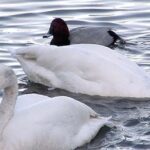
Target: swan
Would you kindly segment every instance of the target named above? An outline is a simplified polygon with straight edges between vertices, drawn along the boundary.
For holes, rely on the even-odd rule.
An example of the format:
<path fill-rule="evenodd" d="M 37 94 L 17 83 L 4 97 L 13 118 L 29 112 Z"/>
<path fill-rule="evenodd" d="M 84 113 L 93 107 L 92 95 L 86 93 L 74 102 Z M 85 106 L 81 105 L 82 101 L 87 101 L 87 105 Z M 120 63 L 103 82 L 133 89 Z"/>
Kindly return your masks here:
<path fill-rule="evenodd" d="M 109 96 L 128 97 L 150 97 L 150 78 L 147 73 L 143 70 L 135 63 L 130 61 L 129 59 L 115 51 L 107 47 L 99 45 L 93 44 L 75 44 L 77 45 L 61 46 L 62 47 L 51 45 L 34 45 L 22 48 L 16 49 L 12 51 L 12 55 L 17 58 L 26 74 L 31 81 L 45 85 L 51 87 L 64 89 L 76 93 L 81 93 L 91 95 Z"/>
<path fill-rule="evenodd" d="M 113 45 L 118 39 L 121 43 L 125 43 L 125 41 L 121 38 L 113 31 L 110 28 L 106 27 L 100 27 L 96 26 L 92 27 L 81 27 L 75 28 L 69 31 L 69 30 L 66 23 L 63 19 L 59 18 L 55 18 L 52 22 L 50 26 L 49 30 L 47 34 L 43 36 L 45 38 L 50 37 L 48 36 L 53 35 L 53 38 L 50 43 L 51 45 L 55 45 L 59 46 L 73 44 L 79 44 L 81 43 L 86 44 L 84 43 L 97 44 L 107 46 Z"/>
<path fill-rule="evenodd" d="M 0 89 L 4 89 L 3 98 L 0 104 L 0 150 L 72 150 L 90 141 L 97 133 L 102 126 L 108 122 L 109 117 L 102 117 L 89 107 L 86 105 L 69 97 L 61 96 L 56 97 L 52 98 L 36 94 L 28 94 L 17 97 L 18 92 L 17 81 L 16 77 L 13 71 L 8 67 L 0 64 Z M 32 102 L 29 106 L 29 99 Z M 18 101 L 19 101 L 18 107 L 16 108 Z M 22 103 L 26 105 L 24 107 Z"/>

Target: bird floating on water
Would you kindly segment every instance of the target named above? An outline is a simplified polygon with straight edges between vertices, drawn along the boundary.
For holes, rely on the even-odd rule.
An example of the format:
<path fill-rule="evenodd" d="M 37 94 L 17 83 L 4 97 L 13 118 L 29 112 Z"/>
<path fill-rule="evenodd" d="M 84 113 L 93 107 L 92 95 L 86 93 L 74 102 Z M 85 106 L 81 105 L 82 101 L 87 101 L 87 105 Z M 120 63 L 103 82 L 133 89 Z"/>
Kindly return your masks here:
<path fill-rule="evenodd" d="M 91 27 L 78 27 L 73 29 L 69 31 L 67 24 L 63 19 L 59 18 L 55 18 L 51 23 L 49 30 L 47 34 L 42 37 L 46 38 L 49 37 L 51 34 L 53 37 L 50 43 L 51 45 L 55 45 L 60 46 L 74 44 L 87 44 L 85 43 L 92 44 L 97 44 L 106 46 L 110 46 L 113 45 L 118 39 L 121 43 L 125 43 L 125 41 L 117 34 L 109 28 L 107 27 L 101 27 L 95 26 Z"/>
<path fill-rule="evenodd" d="M 16 97 L 18 93 L 17 82 L 17 78 L 12 69 L 3 65 L 0 65 L 0 90 L 4 89 L 4 95 L 0 104 L 0 150 L 72 150 L 89 142 L 93 139 L 102 126 L 106 124 L 111 117 L 102 117 L 89 107 L 86 105 L 72 98 L 64 96 L 60 96 L 51 98 L 49 97 L 37 94 L 28 94 Z"/>
<path fill-rule="evenodd" d="M 39 83 L 51 87 L 64 89 L 68 91 L 76 93 L 80 93 L 90 95 L 108 96 L 129 97 L 150 97 L 150 78 L 148 74 L 143 70 L 138 65 L 119 53 L 107 47 L 101 45 L 91 44 L 73 44 L 75 45 L 62 46 L 62 47 L 51 45 L 35 45 L 22 48 L 12 51 L 13 54 L 17 59 L 20 63 L 24 71 L 27 75 L 30 80 L 36 83 Z"/>

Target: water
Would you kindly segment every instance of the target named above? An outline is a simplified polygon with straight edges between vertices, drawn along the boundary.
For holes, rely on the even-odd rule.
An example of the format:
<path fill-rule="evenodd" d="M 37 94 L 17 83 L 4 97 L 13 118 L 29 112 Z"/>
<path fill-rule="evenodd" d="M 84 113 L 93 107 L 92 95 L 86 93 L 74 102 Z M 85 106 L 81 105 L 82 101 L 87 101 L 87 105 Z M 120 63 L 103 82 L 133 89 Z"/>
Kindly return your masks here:
<path fill-rule="evenodd" d="M 100 150 L 98 149 L 107 150 L 141 150 L 150 149 L 150 103 L 149 99 L 121 98 L 101 97 L 76 94 L 71 93 L 60 89 L 50 90 L 46 87 L 36 84 L 30 83 L 27 79 L 18 62 L 10 56 L 9 50 L 33 44 L 42 43 L 48 43 L 49 40 L 42 39 L 42 35 L 48 31 L 49 24 L 54 17 L 62 17 L 69 25 L 69 29 L 83 25 L 87 25 L 91 26 L 95 25 L 111 27 L 128 42 L 125 46 L 116 46 L 114 49 L 125 55 L 138 64 L 150 74 L 150 24 L 149 26 L 150 18 L 150 1 L 146 0 L 123 0 L 125 1 L 117 0 L 109 0 L 105 1 L 99 0 L 75 0 L 77 1 L 69 0 L 42 0 L 44 1 L 36 0 L 6 0 L 0 0 L 0 62 L 12 67 L 15 71 L 18 77 L 19 83 L 19 94 L 28 93 L 38 93 L 50 96 L 65 95 L 73 97 L 85 103 L 104 116 L 112 116 L 111 122 L 114 124 L 110 127 L 104 127 L 92 141 L 91 143 L 87 144 L 77 150 Z"/>

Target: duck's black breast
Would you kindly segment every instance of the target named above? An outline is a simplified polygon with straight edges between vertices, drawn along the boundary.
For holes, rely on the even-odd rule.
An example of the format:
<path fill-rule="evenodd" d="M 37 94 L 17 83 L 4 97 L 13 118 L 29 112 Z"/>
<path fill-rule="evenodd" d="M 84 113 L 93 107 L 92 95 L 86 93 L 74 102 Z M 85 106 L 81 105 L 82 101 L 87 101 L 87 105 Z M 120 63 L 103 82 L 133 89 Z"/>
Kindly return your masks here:
<path fill-rule="evenodd" d="M 50 45 L 54 45 L 61 46 L 70 45 L 70 42 L 69 38 L 61 37 L 62 38 L 58 37 L 53 37 L 53 38 L 50 43 Z"/>

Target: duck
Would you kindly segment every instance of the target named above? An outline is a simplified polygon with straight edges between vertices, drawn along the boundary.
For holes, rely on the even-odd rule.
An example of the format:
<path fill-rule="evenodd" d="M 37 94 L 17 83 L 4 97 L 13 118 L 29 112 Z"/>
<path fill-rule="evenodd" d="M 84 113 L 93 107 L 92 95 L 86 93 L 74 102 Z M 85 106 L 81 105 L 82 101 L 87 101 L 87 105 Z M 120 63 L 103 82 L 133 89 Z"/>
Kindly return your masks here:
<path fill-rule="evenodd" d="M 89 142 L 97 134 L 101 127 L 105 125 L 111 117 L 102 117 L 88 106 L 72 98 L 64 96 L 59 96 L 51 98 L 43 95 L 35 94 L 29 94 L 18 96 L 18 92 L 17 79 L 15 74 L 12 69 L 4 65 L 0 65 L 0 89 L 4 90 L 2 99 L 0 105 L 0 149 L 3 150 L 61 150 L 72 150 L 84 144 Z"/>
<path fill-rule="evenodd" d="M 75 28 L 69 31 L 67 24 L 63 19 L 59 18 L 56 18 L 52 20 L 48 33 L 43 36 L 43 38 L 48 38 L 51 34 L 53 37 L 50 43 L 52 45 L 62 46 L 66 45 L 75 44 L 87 44 L 85 43 L 92 44 L 97 44 L 105 46 L 111 46 L 119 40 L 120 42 L 124 44 L 125 42 L 122 38 L 108 27 L 104 27 L 92 26 L 91 27 L 87 26 L 83 27 L 83 26 Z"/>
<path fill-rule="evenodd" d="M 48 86 L 49 87 L 58 88 L 66 90 L 70 92 L 77 93 L 85 94 L 93 96 L 94 95 L 102 96 L 119 97 L 150 97 L 150 76 L 141 68 L 134 62 L 130 61 L 127 57 L 107 47 L 101 45 L 93 44 L 78 44 L 63 46 L 47 45 L 33 45 L 13 50 L 12 55 L 18 60 L 27 76 L 30 81 Z"/>

